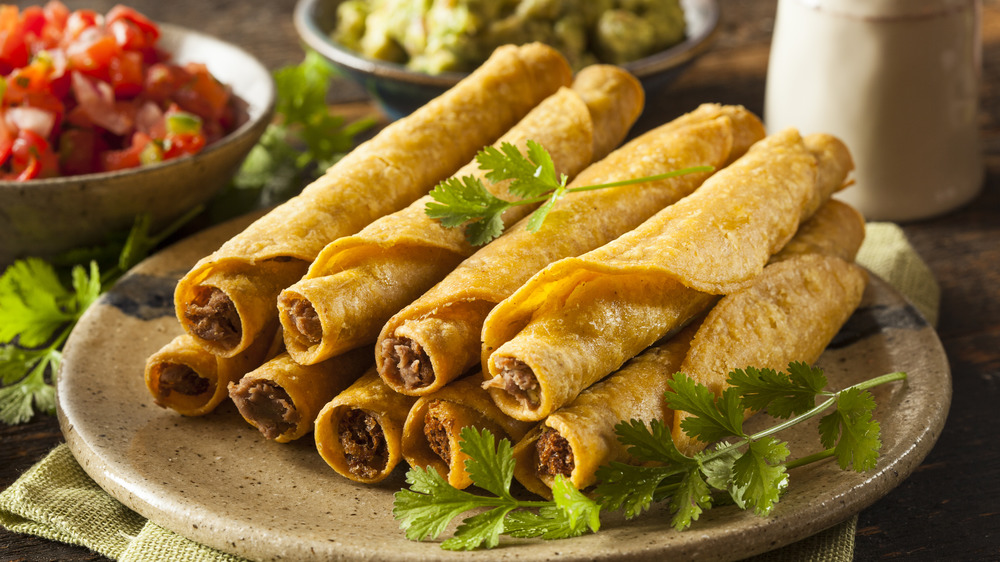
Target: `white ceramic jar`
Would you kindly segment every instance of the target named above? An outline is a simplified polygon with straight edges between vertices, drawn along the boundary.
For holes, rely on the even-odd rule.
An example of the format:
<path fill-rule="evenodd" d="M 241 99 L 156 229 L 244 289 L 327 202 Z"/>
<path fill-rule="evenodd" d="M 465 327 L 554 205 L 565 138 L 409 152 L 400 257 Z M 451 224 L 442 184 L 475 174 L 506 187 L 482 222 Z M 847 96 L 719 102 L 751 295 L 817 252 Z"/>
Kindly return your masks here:
<path fill-rule="evenodd" d="M 981 190 L 984 172 L 977 123 L 981 54 L 979 0 L 779 0 L 768 70 L 764 118 L 770 132 L 794 126 L 804 133 L 825 132 L 839 136 L 849 147 L 856 162 L 855 183 L 837 196 L 857 207 L 870 220 L 910 221 L 939 215 L 971 201 Z"/>

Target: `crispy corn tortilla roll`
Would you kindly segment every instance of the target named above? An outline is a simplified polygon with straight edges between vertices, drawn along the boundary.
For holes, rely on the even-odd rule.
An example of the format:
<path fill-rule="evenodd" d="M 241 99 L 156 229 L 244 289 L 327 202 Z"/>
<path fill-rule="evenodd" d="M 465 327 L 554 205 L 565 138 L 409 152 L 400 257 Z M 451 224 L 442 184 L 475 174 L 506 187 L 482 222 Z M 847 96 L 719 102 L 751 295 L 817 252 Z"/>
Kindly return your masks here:
<path fill-rule="evenodd" d="M 402 431 L 406 417 L 416 398 L 397 393 L 385 385 L 373 367 L 358 380 L 323 407 L 316 419 L 314 433 L 317 449 L 322 458 L 338 473 L 352 480 L 363 483 L 376 483 L 387 477 L 402 459 L 401 450 Z"/>
<path fill-rule="evenodd" d="M 381 376 L 397 391 L 418 395 L 430 394 L 480 364 L 480 337 L 485 318 L 496 304 L 506 298 L 538 271 L 559 258 L 576 256 L 607 243 L 646 220 L 656 212 L 695 190 L 707 175 L 691 174 L 636 186 L 628 186 L 568 194 L 555 205 L 537 232 L 529 232 L 524 220 L 466 260 L 436 286 L 390 319 L 383 329 L 376 345 L 377 363 Z M 721 168 L 738 157 L 764 136 L 763 126 L 753 114 L 736 106 L 704 105 L 694 111 L 641 136 L 584 170 L 573 182 L 574 186 L 592 185 L 654 175 L 685 167 L 705 165 Z"/>
<path fill-rule="evenodd" d="M 461 261 L 476 250 L 466 239 L 462 228 L 447 228 L 427 215 L 425 208 L 433 199 L 427 194 L 404 209 L 376 220 L 356 235 L 341 238 L 328 245 L 313 262 L 305 278 L 283 291 L 278 298 L 279 316 L 284 328 L 286 349 L 298 363 L 311 364 L 375 340 L 386 321 L 451 271 Z M 637 80 L 619 67 L 599 65 L 583 69 L 571 90 L 565 87 L 542 102 L 494 144 L 510 143 L 525 153 L 528 139 L 539 143 L 551 154 L 557 172 L 572 178 L 592 161 L 595 130 L 603 131 L 601 144 L 621 141 L 641 111 L 642 91 Z M 476 176 L 495 195 L 505 200 L 514 198 L 507 190 L 508 182 L 490 183 L 474 159 L 452 177 Z M 511 224 L 532 211 L 534 207 L 525 205 L 510 208 L 504 215 L 505 224 Z M 616 95 L 624 100 L 607 99 Z"/>
<path fill-rule="evenodd" d="M 313 365 L 299 365 L 286 352 L 278 355 L 242 377 L 236 382 L 229 383 L 228 392 L 243 418 L 261 432 L 265 438 L 283 443 L 295 440 L 311 432 L 320 409 L 359 378 L 373 364 L 371 348 L 359 348 Z"/>
<path fill-rule="evenodd" d="M 502 47 L 463 81 L 409 116 L 394 123 L 345 157 L 297 196 L 271 211 L 197 264 L 178 284 L 175 294 L 176 314 L 183 327 L 211 352 L 230 357 L 248 347 L 268 320 L 277 316 L 275 302 L 280 291 L 300 278 L 325 245 L 338 238 L 355 233 L 377 218 L 405 207 L 470 160 L 481 147 L 494 141 L 544 99 L 571 82 L 571 72 L 564 58 L 551 48 L 538 44 Z"/>
<path fill-rule="evenodd" d="M 859 304 L 868 281 L 867 271 L 852 262 L 864 236 L 864 219 L 852 207 L 836 201 L 829 201 L 813 220 L 802 226 L 805 232 L 780 252 L 748 288 L 726 296 L 711 310 L 694 337 L 691 348 L 679 370 L 719 395 L 728 387 L 727 378 L 731 371 L 751 366 L 783 371 L 791 361 L 813 364 Z M 676 411 L 673 421 L 672 438 L 680 451 L 691 456 L 706 445 L 682 432 L 681 423 L 688 414 Z"/>
<path fill-rule="evenodd" d="M 816 211 L 816 200 L 825 200 L 842 185 L 853 163 L 843 143 L 828 135 L 813 135 L 803 140 L 795 130 L 786 130 L 756 143 L 746 155 L 708 179 L 700 189 L 614 241 L 579 257 L 560 260 L 542 270 L 490 313 L 483 328 L 486 384 L 499 407 L 514 418 L 539 421 L 656 341 L 680 327 L 712 304 L 717 296 L 748 287 L 770 258 L 788 242 L 800 224 Z"/>
<path fill-rule="evenodd" d="M 157 405 L 172 409 L 185 416 L 199 416 L 211 412 L 228 396 L 227 385 L 260 365 L 273 350 L 273 327 L 265 331 L 272 337 L 260 337 L 252 346 L 232 357 L 222 358 L 208 352 L 189 334 L 181 334 L 147 359 L 144 372 L 145 382 Z"/>
<path fill-rule="evenodd" d="M 488 394 L 481 386 L 479 376 L 471 375 L 453 382 L 434 393 L 420 397 L 410 410 L 404 426 L 402 440 L 402 453 L 407 462 L 414 467 L 432 467 L 454 487 L 464 489 L 473 483 L 465 468 L 465 460 L 469 458 L 460 448 L 460 433 L 463 428 L 469 426 L 482 430 L 489 429 L 497 439 L 507 438 L 513 443 L 518 442 L 530 427 L 530 423 L 512 419 L 497 408 Z"/>
<path fill-rule="evenodd" d="M 682 363 L 688 355 L 692 339 L 702 322 L 697 320 L 679 334 L 646 350 L 619 370 L 581 393 L 574 401 L 550 415 L 514 446 L 514 456 L 516 460 L 515 476 L 528 490 L 549 497 L 555 474 L 567 476 L 579 490 L 596 483 L 596 468 L 611 461 L 634 462 L 616 436 L 615 427 L 621 420 L 638 420 L 648 424 L 655 419 L 672 428 L 674 413 L 667 406 L 664 395 L 675 372 L 682 371 Z M 864 237 L 864 218 L 850 206 L 831 199 L 811 218 L 801 225 L 794 238 L 775 255 L 754 286 L 770 271 L 774 263 L 806 254 L 831 256 L 851 262 Z M 760 351 L 772 345 L 772 339 L 730 340 L 715 340 L 718 348 L 711 351 L 717 356 L 744 352 L 747 347 Z M 807 301 L 781 302 L 781 314 L 790 314 L 792 305 L 806 304 L 805 315 L 817 305 L 826 307 L 836 304 L 825 299 L 830 295 L 801 295 Z M 766 317 L 754 316 L 733 319 L 745 333 L 764 334 L 756 326 Z M 852 296 L 839 304 L 850 310 L 857 304 Z M 814 350 L 810 349 L 804 359 L 814 359 Z M 826 321 L 837 323 L 837 318 L 826 317 Z"/>
<path fill-rule="evenodd" d="M 688 350 L 697 325 L 690 325 L 675 336 L 650 348 L 630 361 L 617 372 L 584 391 L 571 403 L 555 412 L 533 428 L 514 446 L 515 478 L 533 493 L 550 498 L 555 476 L 561 474 L 569 478 L 576 488 L 581 490 L 595 483 L 598 466 L 614 461 L 628 461 L 627 449 L 617 438 L 615 427 L 620 421 L 636 419 L 648 422 L 654 419 L 661 420 L 667 427 L 671 426 L 673 412 L 667 405 L 664 396 L 673 374 L 677 372 Z"/>

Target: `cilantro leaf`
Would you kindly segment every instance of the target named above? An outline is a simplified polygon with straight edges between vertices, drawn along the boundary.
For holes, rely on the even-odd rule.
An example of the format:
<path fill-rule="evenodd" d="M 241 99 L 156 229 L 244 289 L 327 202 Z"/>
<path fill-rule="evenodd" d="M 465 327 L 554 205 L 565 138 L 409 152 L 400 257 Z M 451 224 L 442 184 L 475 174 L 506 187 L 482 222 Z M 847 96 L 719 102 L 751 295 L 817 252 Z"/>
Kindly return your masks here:
<path fill-rule="evenodd" d="M 499 149 L 493 146 L 487 146 L 475 156 L 480 168 L 486 172 L 485 177 L 494 184 L 511 179 L 508 189 L 512 194 L 522 198 L 534 198 L 539 197 L 559 187 L 560 183 L 556 175 L 554 164 L 548 152 L 537 142 L 529 140 L 526 144 L 528 155 L 526 156 L 512 143 L 502 142 Z"/>
<path fill-rule="evenodd" d="M 61 327 L 73 319 L 72 294 L 63 287 L 54 268 L 43 260 L 36 258 L 21 259 L 9 266 L 0 278 L 0 342 L 9 342 L 17 338 L 19 345 L 30 348 L 45 345 Z"/>
<path fill-rule="evenodd" d="M 881 446 L 880 433 L 880 424 L 871 418 L 875 407 L 874 397 L 868 392 L 853 387 L 838 393 L 836 410 L 821 418 L 819 426 L 822 444 L 826 447 L 834 447 L 839 466 L 843 469 L 850 467 L 859 472 L 869 470 L 875 467 Z"/>
<path fill-rule="evenodd" d="M 652 420 L 648 427 L 643 421 L 633 419 L 628 422 L 623 421 L 616 424 L 615 431 L 619 441 L 628 446 L 628 452 L 634 459 L 640 462 L 652 461 L 659 462 L 671 461 L 680 465 L 690 467 L 696 464 L 695 460 L 680 453 L 673 442 L 670 429 L 657 419 Z"/>
<path fill-rule="evenodd" d="M 504 532 L 510 536 L 520 538 L 530 538 L 537 537 L 548 540 L 570 538 L 582 535 L 588 531 L 588 521 L 584 518 L 570 519 L 564 510 L 553 506 L 546 506 L 535 511 L 525 510 L 518 510 L 512 511 L 507 515 Z M 596 527 L 589 529 L 596 532 Z"/>
<path fill-rule="evenodd" d="M 420 541 L 426 538 L 435 538 L 441 534 L 451 521 L 463 513 L 482 505 L 480 497 L 465 491 L 456 489 L 452 486 L 431 467 L 427 469 L 413 467 L 406 474 L 406 481 L 412 488 L 398 491 L 394 496 L 393 514 L 405 531 L 407 539 Z"/>
<path fill-rule="evenodd" d="M 480 434 L 473 425 L 461 428 L 460 435 L 460 449 L 470 457 L 465 462 L 465 467 L 470 477 L 478 486 L 498 496 L 511 499 L 509 489 L 513 479 L 515 465 L 509 440 L 503 439 L 497 444 L 493 434 L 488 430 L 484 428 Z"/>
<path fill-rule="evenodd" d="M 679 531 L 688 527 L 697 520 L 703 511 L 711 508 L 712 502 L 709 488 L 699 471 L 689 471 L 682 479 L 678 488 L 670 499 L 670 510 L 674 514 L 671 523 L 673 527 Z"/>
<path fill-rule="evenodd" d="M 563 538 L 580 534 L 588 528 L 595 530 L 599 527 L 599 505 L 574 489 L 567 479 L 558 479 L 553 490 L 555 501 L 525 501 L 514 498 L 509 491 L 513 478 L 514 461 L 510 441 L 502 438 L 498 443 L 490 431 L 468 426 L 461 429 L 460 447 L 470 458 L 466 460 L 466 469 L 475 485 L 494 495 L 482 496 L 455 489 L 433 469 L 410 468 L 405 478 L 411 487 L 395 493 L 393 513 L 409 540 L 422 540 L 428 537 L 435 538 L 456 518 L 464 512 L 480 508 L 491 508 L 463 520 L 452 537 L 442 543 L 442 548 L 450 550 L 468 550 L 483 547 L 491 548 L 497 545 L 501 534 L 512 534 L 516 536 L 542 536 L 546 538 Z M 524 512 L 524 508 L 539 508 L 538 512 Z M 508 520 L 512 530 L 508 531 Z"/>
<path fill-rule="evenodd" d="M 430 218 L 440 220 L 445 227 L 454 227 L 469 223 L 466 228 L 466 237 L 472 245 L 482 245 L 497 237 L 502 233 L 504 226 L 502 216 L 503 212 L 510 207 L 511 203 L 498 198 L 489 192 L 478 178 L 470 175 L 460 178 L 450 178 L 437 185 L 429 194 L 433 200 L 425 205 L 425 211 Z"/>
<path fill-rule="evenodd" d="M 444 541 L 440 547 L 446 550 L 472 550 L 480 547 L 493 548 L 499 544 L 499 535 L 505 531 L 505 518 L 509 512 L 516 508 L 516 505 L 503 505 L 465 519 L 457 529 L 454 536 Z"/>
<path fill-rule="evenodd" d="M 638 466 L 617 462 L 613 462 L 599 467 L 597 473 L 598 483 L 594 491 L 603 509 L 614 510 L 623 509 L 626 518 L 631 519 L 648 510 L 653 502 L 662 499 L 658 493 L 664 482 L 680 474 L 687 473 L 686 469 L 673 466 Z M 676 483 L 671 480 L 669 484 Z"/>
<path fill-rule="evenodd" d="M 554 502 L 566 515 L 570 527 L 576 529 L 583 523 L 592 531 L 597 532 L 600 527 L 600 507 L 596 502 L 583 494 L 574 487 L 568 478 L 562 475 L 556 475 L 552 489 Z"/>
<path fill-rule="evenodd" d="M 786 444 L 772 437 L 766 437 L 762 439 L 751 441 L 747 451 L 733 463 L 733 486 L 746 488 L 738 492 L 748 507 L 752 507 L 760 515 L 767 515 L 779 499 L 781 492 L 787 485 L 788 476 L 785 468 L 782 464 L 789 454 Z"/>
<path fill-rule="evenodd" d="M 526 228 L 529 232 L 537 232 L 558 199 L 564 195 L 566 191 L 565 185 L 561 185 L 553 191 L 549 197 L 533 212 L 529 218 Z"/>
<path fill-rule="evenodd" d="M 555 505 L 540 508 L 537 512 L 524 510 L 513 511 L 508 515 L 504 532 L 510 536 L 526 538 L 531 537 L 541 537 L 545 539 L 558 539 L 579 536 L 589 531 L 596 532 L 600 529 L 600 505 L 575 489 L 567 478 L 561 475 L 557 475 L 552 489 Z"/>
<path fill-rule="evenodd" d="M 472 176 L 452 178 L 441 183 L 431 193 L 436 202 L 426 205 L 425 211 L 430 218 L 438 220 L 447 228 L 453 228 L 466 224 L 466 238 L 474 245 L 485 244 L 500 235 L 505 227 L 499 217 L 505 209 L 515 205 L 542 204 L 530 217 L 526 227 L 529 232 L 536 232 L 541 226 L 556 201 L 567 193 L 624 186 L 685 174 L 712 171 L 712 166 L 687 168 L 659 175 L 588 186 L 567 187 L 568 176 L 557 173 L 551 156 L 542 145 L 531 139 L 525 142 L 527 156 L 511 143 L 502 142 L 499 148 L 492 146 L 485 147 L 475 156 L 481 170 L 486 171 L 485 178 L 494 183 L 511 180 L 508 189 L 512 195 L 519 197 L 518 201 L 503 202 L 503 208 L 499 208 L 490 203 L 480 203 L 488 199 L 478 190 L 486 191 L 481 182 Z M 446 192 L 451 190 L 458 192 L 450 197 Z"/>
<path fill-rule="evenodd" d="M 745 405 L 752 410 L 759 411 L 767 409 L 769 414 L 775 417 L 786 419 L 794 415 L 804 413 L 814 406 L 816 395 L 821 392 L 826 385 L 826 378 L 820 369 L 811 367 L 804 363 L 789 363 L 789 374 L 777 372 L 773 369 L 757 369 L 753 367 L 735 370 L 729 374 L 729 383 L 742 393 Z"/>
<path fill-rule="evenodd" d="M 55 394 L 54 387 L 46 382 L 45 374 L 49 369 L 56 368 L 62 355 L 55 349 L 33 350 L 25 350 L 12 346 L 2 346 L 0 350 L 0 372 L 4 386 L 0 390 L 0 420 L 10 425 L 26 422 L 31 418 L 36 409 L 48 413 L 55 412 Z M 26 364 L 30 369 L 26 376 L 23 369 Z"/>
<path fill-rule="evenodd" d="M 745 408 L 737 389 L 727 388 L 719 399 L 706 387 L 698 383 L 683 373 L 676 373 L 672 381 L 671 389 L 665 393 L 668 406 L 676 411 L 683 411 L 692 414 L 681 421 L 681 428 L 690 436 L 705 442 L 713 442 L 732 436 L 744 436 L 742 428 Z"/>

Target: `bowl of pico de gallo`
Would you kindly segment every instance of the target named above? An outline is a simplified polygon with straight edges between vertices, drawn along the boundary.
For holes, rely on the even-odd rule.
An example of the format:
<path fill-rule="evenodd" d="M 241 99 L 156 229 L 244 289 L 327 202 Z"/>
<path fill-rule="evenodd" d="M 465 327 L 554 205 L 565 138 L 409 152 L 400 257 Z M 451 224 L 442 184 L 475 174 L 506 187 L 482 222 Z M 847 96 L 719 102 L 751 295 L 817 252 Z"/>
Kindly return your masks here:
<path fill-rule="evenodd" d="M 103 14 L 85 9 L 70 11 L 58 0 L 26 8 L 0 4 L 0 146 L 0 266 L 27 256 L 50 257 L 70 249 L 103 244 L 109 235 L 126 231 L 140 215 L 147 215 L 155 232 L 211 198 L 228 184 L 234 172 L 268 125 L 274 112 L 275 90 L 270 71 L 244 50 L 213 37 L 171 25 L 154 23 L 136 10 L 120 5 Z"/>

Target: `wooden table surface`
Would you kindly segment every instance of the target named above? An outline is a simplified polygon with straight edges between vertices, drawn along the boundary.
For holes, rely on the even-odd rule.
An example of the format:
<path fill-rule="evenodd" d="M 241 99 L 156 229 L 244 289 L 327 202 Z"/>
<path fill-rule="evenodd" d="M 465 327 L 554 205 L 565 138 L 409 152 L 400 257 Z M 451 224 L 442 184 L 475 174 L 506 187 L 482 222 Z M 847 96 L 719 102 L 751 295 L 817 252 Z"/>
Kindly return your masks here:
<path fill-rule="evenodd" d="M 950 361 L 954 387 L 953 402 L 942 437 L 921 466 L 897 488 L 859 515 L 855 558 L 860 561 L 891 559 L 922 560 L 975 560 L 1000 559 L 1000 481 L 997 413 L 1000 400 L 1000 0 L 982 1 L 983 65 L 979 119 L 986 162 L 986 182 L 981 196 L 970 205 L 945 217 L 904 225 L 905 231 L 936 277 L 942 290 L 939 333 Z M 648 102 L 647 125 L 664 121 L 703 102 L 739 103 L 758 113 L 762 113 L 766 68 L 777 0 L 722 0 L 722 29 L 712 50 L 689 68 L 679 81 Z M 294 0 L 132 0 L 128 3 L 154 19 L 200 30 L 245 47 L 272 69 L 299 62 L 302 52 L 291 21 Z M 6 487 L 62 440 L 55 416 L 37 416 L 27 424 L 11 427 L 0 424 L 0 490 Z M 105 560 L 88 550 L 0 530 L 0 560 Z M 87 7 L 106 12 L 113 0 L 63 1 L 72 9 Z M 362 95 L 356 87 L 346 87 L 336 93 L 343 99 Z"/>

